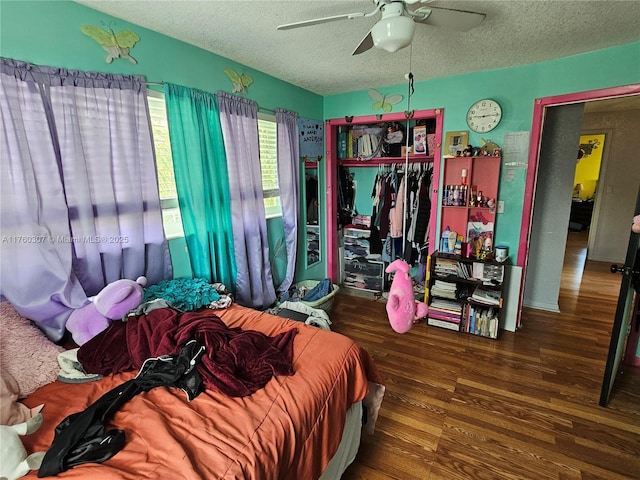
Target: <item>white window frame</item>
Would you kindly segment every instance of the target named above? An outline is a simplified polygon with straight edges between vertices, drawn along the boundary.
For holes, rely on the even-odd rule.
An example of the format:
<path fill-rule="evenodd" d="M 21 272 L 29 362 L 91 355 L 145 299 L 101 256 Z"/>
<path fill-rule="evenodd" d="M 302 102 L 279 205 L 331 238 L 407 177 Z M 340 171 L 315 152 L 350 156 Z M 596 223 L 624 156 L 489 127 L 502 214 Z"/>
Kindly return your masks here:
<path fill-rule="evenodd" d="M 163 224 L 165 231 L 165 235 L 168 240 L 184 237 L 184 233 L 180 213 L 177 195 L 175 197 L 165 198 L 161 198 L 160 202 L 163 218 Z M 280 200 L 279 184 L 276 188 L 265 188 L 263 181 L 263 197 L 265 205 L 266 219 L 276 218 L 282 216 L 282 210 Z M 277 128 L 275 115 L 259 112 L 258 117 L 259 125 L 269 121 L 272 125 L 274 133 L 275 147 L 269 152 L 265 152 L 261 147 L 261 163 L 263 156 L 268 156 L 275 159 L 275 181 L 278 182 L 277 169 Z M 157 99 L 161 99 L 164 105 L 164 93 L 153 90 L 147 90 L 147 95 L 149 99 L 149 106 L 151 111 L 152 103 Z M 157 165 L 158 159 L 158 154 L 154 135 L 154 150 L 156 158 L 156 167 L 158 171 L 160 170 Z M 174 185 L 175 187 L 175 176 L 173 170 L 173 165 L 171 161 L 171 173 Z M 152 122 L 152 128 L 164 128 Z M 168 139 L 168 126 L 166 126 L 166 134 Z M 260 127 L 258 131 L 260 140 Z M 276 198 L 276 203 L 271 200 Z"/>
<path fill-rule="evenodd" d="M 275 181 L 279 183 L 278 172 L 278 144 L 277 125 L 275 115 L 262 112 L 258 112 L 258 116 L 261 165 L 262 167 L 263 156 L 273 158 L 275 162 L 273 166 L 275 169 Z M 265 207 L 265 213 L 267 219 L 282 217 L 282 209 L 280 199 L 279 184 L 274 188 L 265 188 L 264 181 L 265 176 L 263 174 L 263 196 Z M 261 130 L 260 126 L 265 124 L 266 121 L 270 123 L 269 127 L 273 132 L 273 139 L 275 143 L 273 150 L 265 152 L 265 148 L 264 141 L 260 135 Z"/>
<path fill-rule="evenodd" d="M 168 240 L 179 238 L 184 238 L 184 234 L 177 195 L 177 192 L 175 197 L 160 198 L 160 203 L 163 219 L 163 226 L 165 231 L 165 235 Z M 164 106 L 164 93 L 152 90 L 147 90 L 147 95 L 149 102 L 150 114 L 152 105 L 156 100 L 161 100 Z M 158 172 L 158 183 L 160 179 L 158 164 L 158 149 L 156 143 L 156 139 L 154 134 L 154 151 L 156 164 L 156 168 Z M 175 178 L 172 161 L 170 157 L 171 153 L 169 149 L 169 163 L 174 189 L 175 187 Z M 152 129 L 162 128 L 166 129 L 166 135 L 168 139 L 168 126 L 159 125 L 151 120 Z M 158 184 L 159 194 L 163 195 Z M 166 116 L 166 106 L 164 110 Z"/>

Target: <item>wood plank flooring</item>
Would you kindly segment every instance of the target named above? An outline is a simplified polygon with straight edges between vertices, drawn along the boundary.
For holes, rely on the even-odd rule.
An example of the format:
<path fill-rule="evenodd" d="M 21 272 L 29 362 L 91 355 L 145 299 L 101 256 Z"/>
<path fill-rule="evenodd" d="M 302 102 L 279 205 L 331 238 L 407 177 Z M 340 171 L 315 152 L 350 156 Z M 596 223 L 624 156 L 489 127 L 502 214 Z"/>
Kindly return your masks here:
<path fill-rule="evenodd" d="M 640 371 L 628 369 L 619 377 L 609 408 L 598 407 L 598 401 L 621 276 L 609 273 L 609 264 L 585 261 L 582 239 L 575 237 L 568 244 L 560 301 L 562 314 L 524 309 L 522 329 L 515 333 L 503 332 L 497 341 L 416 324 L 407 334 L 397 334 L 389 327 L 384 302 L 338 294 L 331 314 L 334 330 L 355 339 L 371 353 L 386 383 L 386 393 L 374 436 L 364 436 L 356 459 L 343 476 L 343 480 L 364 479 L 431 480 L 494 479 L 557 480 L 640 479 Z"/>

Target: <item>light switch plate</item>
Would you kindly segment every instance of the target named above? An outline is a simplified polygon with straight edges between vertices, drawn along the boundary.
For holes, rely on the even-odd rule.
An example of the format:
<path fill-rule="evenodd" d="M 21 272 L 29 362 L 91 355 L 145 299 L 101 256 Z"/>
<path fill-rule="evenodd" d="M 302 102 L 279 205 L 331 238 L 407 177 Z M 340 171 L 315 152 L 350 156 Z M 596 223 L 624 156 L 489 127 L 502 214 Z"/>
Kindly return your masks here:
<path fill-rule="evenodd" d="M 497 213 L 504 213 L 504 201 L 498 201 L 497 206 Z"/>

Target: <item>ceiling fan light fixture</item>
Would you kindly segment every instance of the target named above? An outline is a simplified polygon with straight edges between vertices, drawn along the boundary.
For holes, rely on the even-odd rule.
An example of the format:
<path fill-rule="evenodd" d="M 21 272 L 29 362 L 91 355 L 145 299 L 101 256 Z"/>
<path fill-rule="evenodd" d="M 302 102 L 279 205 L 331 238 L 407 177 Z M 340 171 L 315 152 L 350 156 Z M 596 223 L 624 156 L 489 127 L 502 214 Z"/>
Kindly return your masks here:
<path fill-rule="evenodd" d="M 371 30 L 371 34 L 375 47 L 385 50 L 391 53 L 395 52 L 400 49 L 405 47 L 411 43 L 415 29 L 415 23 L 411 18 L 400 15 L 381 19 Z"/>

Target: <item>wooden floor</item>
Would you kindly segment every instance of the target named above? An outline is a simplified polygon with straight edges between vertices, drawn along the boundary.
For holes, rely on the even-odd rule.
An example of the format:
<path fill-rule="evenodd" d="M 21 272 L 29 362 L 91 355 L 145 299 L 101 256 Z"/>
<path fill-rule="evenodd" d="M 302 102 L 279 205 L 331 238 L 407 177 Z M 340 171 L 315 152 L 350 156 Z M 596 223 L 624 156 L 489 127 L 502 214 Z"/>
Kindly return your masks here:
<path fill-rule="evenodd" d="M 619 377 L 608 409 L 597 406 L 621 276 L 609 273 L 609 264 L 586 262 L 582 240 L 578 234 L 571 237 L 567 250 L 560 302 L 561 314 L 526 309 L 523 313 L 523 328 L 516 333 L 502 332 L 500 339 L 491 340 L 417 324 L 406 334 L 397 334 L 389 327 L 383 302 L 345 295 L 337 295 L 331 315 L 334 330 L 355 339 L 371 353 L 386 383 L 386 391 L 375 435 L 364 437 L 356 460 L 344 474 L 343 479 L 453 480 L 462 479 L 484 480 L 489 479 L 565 480 L 640 479 L 640 373 L 629 369 Z"/>

